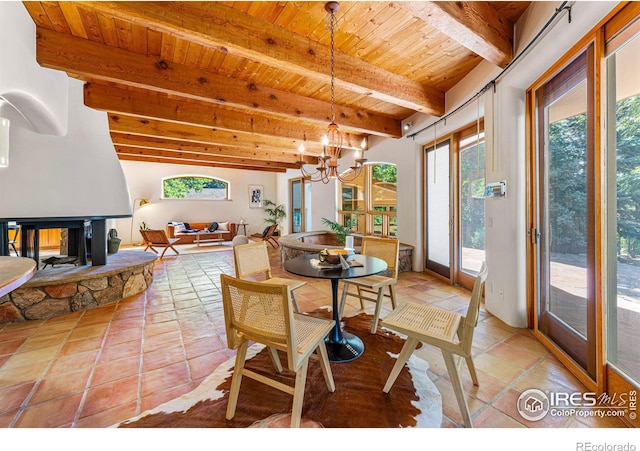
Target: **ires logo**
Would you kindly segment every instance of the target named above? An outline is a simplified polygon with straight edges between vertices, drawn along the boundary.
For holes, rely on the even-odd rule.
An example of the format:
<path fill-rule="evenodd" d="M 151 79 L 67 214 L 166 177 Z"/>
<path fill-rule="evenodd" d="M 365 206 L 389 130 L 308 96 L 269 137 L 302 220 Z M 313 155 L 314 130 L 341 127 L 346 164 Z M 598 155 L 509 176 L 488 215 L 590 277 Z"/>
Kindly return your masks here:
<path fill-rule="evenodd" d="M 599 395 L 594 392 L 544 392 L 538 389 L 528 389 L 521 394 L 517 401 L 517 410 L 524 419 L 530 421 L 539 421 L 547 415 L 566 417 L 611 417 L 615 416 L 620 417 L 628 414 L 631 419 L 636 419 L 636 391 L 611 395 L 604 393 Z"/>
<path fill-rule="evenodd" d="M 550 401 L 547 395 L 539 389 L 528 389 L 521 394 L 517 401 L 517 410 L 524 419 L 531 421 L 536 421 L 540 420 L 546 416 L 550 408 Z"/>

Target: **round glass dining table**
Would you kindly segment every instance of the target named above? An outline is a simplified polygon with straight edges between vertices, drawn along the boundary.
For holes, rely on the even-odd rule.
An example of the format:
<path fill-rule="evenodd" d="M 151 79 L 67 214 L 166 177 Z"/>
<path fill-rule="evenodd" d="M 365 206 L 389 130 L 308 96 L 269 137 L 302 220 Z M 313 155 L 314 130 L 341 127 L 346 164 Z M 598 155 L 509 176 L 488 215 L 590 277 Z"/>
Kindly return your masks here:
<path fill-rule="evenodd" d="M 318 260 L 318 254 L 298 256 L 283 263 L 284 269 L 290 273 L 305 277 L 330 279 L 332 288 L 332 317 L 336 324 L 325 340 L 330 362 L 346 362 L 357 359 L 364 351 L 364 344 L 359 337 L 341 329 L 340 324 L 338 298 L 338 280 L 345 279 L 363 277 L 379 273 L 387 269 L 387 265 L 384 260 L 374 257 L 356 254 L 352 257 L 354 261 L 359 262 L 363 266 L 355 266 L 345 270 L 340 267 L 336 269 L 319 268 L 311 263 L 312 259 Z"/>

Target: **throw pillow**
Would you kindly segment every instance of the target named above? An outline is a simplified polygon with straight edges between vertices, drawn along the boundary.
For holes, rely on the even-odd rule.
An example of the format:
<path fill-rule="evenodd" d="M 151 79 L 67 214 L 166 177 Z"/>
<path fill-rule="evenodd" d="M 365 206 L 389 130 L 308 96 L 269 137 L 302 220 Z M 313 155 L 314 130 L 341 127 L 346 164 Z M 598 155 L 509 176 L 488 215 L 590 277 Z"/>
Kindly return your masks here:
<path fill-rule="evenodd" d="M 184 222 L 183 225 L 184 223 L 184 228 L 187 230 L 191 230 L 191 227 L 189 223 Z"/>
<path fill-rule="evenodd" d="M 262 234 L 263 239 L 267 234 L 271 226 L 267 226 L 264 230 Z"/>
<path fill-rule="evenodd" d="M 183 222 L 174 222 L 172 223 L 174 226 L 174 233 L 183 232 L 184 232 L 186 228 Z"/>
<path fill-rule="evenodd" d="M 218 230 L 223 231 L 228 231 L 228 222 L 220 222 L 222 223 L 218 223 Z"/>
<path fill-rule="evenodd" d="M 217 222 L 212 222 L 209 227 L 208 230 L 210 232 L 215 232 L 218 228 L 219 226 Z"/>

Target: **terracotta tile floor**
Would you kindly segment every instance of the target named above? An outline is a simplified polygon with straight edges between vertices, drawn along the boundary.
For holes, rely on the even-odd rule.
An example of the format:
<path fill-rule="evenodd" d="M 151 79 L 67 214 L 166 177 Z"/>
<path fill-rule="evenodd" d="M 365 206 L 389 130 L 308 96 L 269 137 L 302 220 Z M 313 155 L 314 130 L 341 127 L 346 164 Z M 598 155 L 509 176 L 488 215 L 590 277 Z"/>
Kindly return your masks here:
<path fill-rule="evenodd" d="M 0 428 L 47 427 L 108 427 L 194 389 L 221 363 L 234 355 L 226 347 L 219 281 L 220 273 L 234 274 L 232 249 L 220 249 L 215 251 L 167 256 L 155 266 L 153 284 L 147 292 L 100 308 L 46 320 L 0 325 Z M 535 423 L 523 420 L 515 409 L 518 394 L 529 388 L 560 388 L 573 391 L 587 390 L 527 331 L 511 328 L 483 310 L 474 340 L 475 359 L 481 386 L 473 387 L 465 367 L 462 372 L 464 385 L 475 426 L 515 428 L 538 427 L 624 427 L 620 421 L 611 419 L 547 418 Z M 469 296 L 467 291 L 445 285 L 433 278 L 419 273 L 401 273 L 397 288 L 400 303 L 407 301 L 426 303 L 464 312 Z M 440 351 L 426 345 L 417 352 L 430 363 L 429 375 L 442 394 L 444 418 L 442 427 L 459 427 L 462 421 Z M 311 280 L 296 293 L 302 310 L 310 310 L 330 304 L 330 284 L 323 280 Z M 278 251 L 270 249 L 274 275 L 292 276 L 281 269 Z M 354 303 L 347 306 L 345 315 L 358 313 L 359 306 Z M 366 311 L 372 313 L 372 303 Z"/>

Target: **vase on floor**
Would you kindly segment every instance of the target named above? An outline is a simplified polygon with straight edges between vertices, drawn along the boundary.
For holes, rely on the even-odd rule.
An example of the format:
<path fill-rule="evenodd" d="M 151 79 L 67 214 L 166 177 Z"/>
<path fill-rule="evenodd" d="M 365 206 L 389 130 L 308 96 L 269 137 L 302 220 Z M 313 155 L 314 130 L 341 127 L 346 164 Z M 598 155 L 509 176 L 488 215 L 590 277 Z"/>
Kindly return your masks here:
<path fill-rule="evenodd" d="M 113 254 L 118 252 L 121 241 L 121 239 L 117 237 L 117 229 L 113 228 L 109 230 L 109 234 L 107 240 L 107 248 L 108 254 Z"/>

